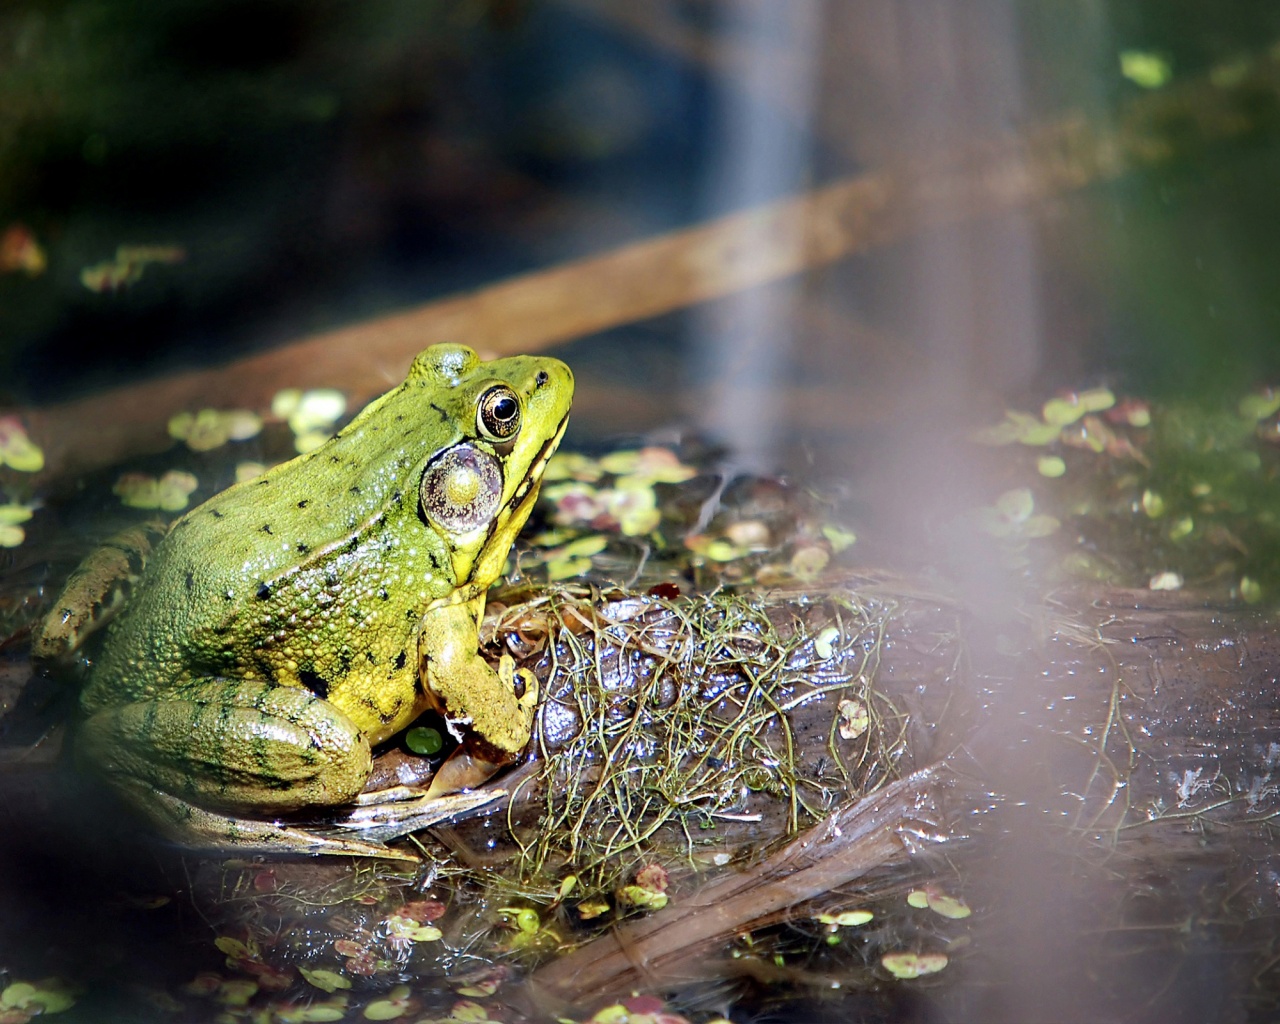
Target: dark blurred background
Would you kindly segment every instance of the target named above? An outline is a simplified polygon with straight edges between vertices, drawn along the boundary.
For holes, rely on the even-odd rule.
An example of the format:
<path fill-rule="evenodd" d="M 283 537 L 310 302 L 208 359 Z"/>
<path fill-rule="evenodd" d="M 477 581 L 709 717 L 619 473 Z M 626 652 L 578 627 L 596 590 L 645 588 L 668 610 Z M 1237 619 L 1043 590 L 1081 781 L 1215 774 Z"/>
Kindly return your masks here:
<path fill-rule="evenodd" d="M 1172 84 L 1208 79 L 1237 61 L 1261 58 L 1280 33 L 1280 11 L 1262 3 L 1048 1 L 1040 4 L 860 1 L 660 0 L 638 5 L 595 0 L 170 1 L 9 2 L 0 13 L 0 227 L 27 227 L 48 260 L 43 272 L 0 275 L 0 378 L 10 401 L 47 401 L 179 365 L 210 362 L 626 242 L 862 171 L 926 165 L 980 139 L 1017 137 L 1071 115 L 1102 125 L 1143 88 L 1121 65 L 1131 51 L 1163 63 Z M 791 281 L 574 346 L 588 381 L 686 394 L 739 376 L 795 386 L 838 382 L 856 400 L 863 390 L 914 394 L 921 373 L 946 383 L 929 400 L 964 404 L 976 392 L 1028 391 L 1105 375 L 1146 391 L 1237 387 L 1275 372 L 1280 309 L 1275 298 L 1276 134 L 1258 122 L 1228 145 L 1189 145 L 1176 160 L 1025 208 L 915 235 Z M 183 262 L 149 264 L 136 282 L 95 293 L 82 283 L 81 270 L 111 261 L 119 245 L 178 246 Z M 752 427 L 717 401 L 670 404 L 621 429 L 651 426 L 692 406 L 728 441 Z"/>

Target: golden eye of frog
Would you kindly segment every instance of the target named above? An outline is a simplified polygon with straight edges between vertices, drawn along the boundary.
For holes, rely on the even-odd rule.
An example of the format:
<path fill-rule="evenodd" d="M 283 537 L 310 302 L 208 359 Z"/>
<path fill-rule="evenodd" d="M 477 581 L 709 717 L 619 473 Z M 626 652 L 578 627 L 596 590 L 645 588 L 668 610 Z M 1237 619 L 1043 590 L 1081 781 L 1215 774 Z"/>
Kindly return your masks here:
<path fill-rule="evenodd" d="M 538 692 L 532 674 L 493 669 L 479 656 L 477 631 L 487 589 L 501 573 L 510 547 L 533 507 L 544 468 L 565 430 L 573 389 L 572 372 L 555 358 L 515 357 L 484 362 L 463 345 L 436 345 L 419 354 L 403 384 L 374 401 L 327 444 L 221 493 L 177 520 L 140 569 L 120 613 L 108 626 L 80 699 L 84 718 L 75 741 L 83 757 L 179 840 L 195 845 L 348 853 L 360 843 L 329 843 L 275 821 L 275 816 L 311 807 L 348 805 L 362 792 L 371 767 L 371 748 L 434 707 L 464 743 L 467 772 L 447 771 L 439 793 L 516 758 L 529 740 Z M 92 569 L 87 562 L 60 598 L 34 645 L 46 657 L 71 649 Z M 129 561 L 118 543 L 111 557 L 118 565 Z"/>

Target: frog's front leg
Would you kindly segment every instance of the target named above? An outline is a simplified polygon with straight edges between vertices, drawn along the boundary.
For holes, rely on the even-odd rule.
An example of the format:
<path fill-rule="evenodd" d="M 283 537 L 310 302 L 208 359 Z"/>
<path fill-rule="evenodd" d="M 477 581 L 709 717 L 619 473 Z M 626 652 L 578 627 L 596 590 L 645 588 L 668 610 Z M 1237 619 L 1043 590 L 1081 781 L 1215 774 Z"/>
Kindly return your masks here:
<path fill-rule="evenodd" d="M 329 839 L 269 820 L 271 816 L 314 806 L 338 805 L 352 801 L 362 788 L 372 766 L 368 740 L 340 710 L 305 689 L 251 680 L 200 679 L 151 698 L 97 710 L 82 724 L 76 747 L 82 759 L 112 782 L 156 823 L 163 833 L 185 845 L 208 848 L 231 847 L 259 851 L 388 855 L 386 850 L 363 843 Z"/>
<path fill-rule="evenodd" d="M 465 741 L 434 777 L 429 792 L 433 796 L 481 783 L 503 765 L 515 759 L 529 742 L 538 699 L 538 683 L 532 672 L 515 670 L 513 660 L 505 655 L 497 672 L 479 654 L 478 624 L 484 608 L 483 596 L 466 603 L 444 604 L 429 610 L 423 618 L 419 644 L 420 670 L 428 696 L 449 725 Z"/>

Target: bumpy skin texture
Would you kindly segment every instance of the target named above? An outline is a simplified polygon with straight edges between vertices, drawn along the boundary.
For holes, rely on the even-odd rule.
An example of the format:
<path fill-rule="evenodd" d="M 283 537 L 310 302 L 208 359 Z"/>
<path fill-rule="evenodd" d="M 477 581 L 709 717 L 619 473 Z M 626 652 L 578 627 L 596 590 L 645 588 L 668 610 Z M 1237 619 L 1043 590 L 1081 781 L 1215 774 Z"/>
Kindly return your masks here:
<path fill-rule="evenodd" d="M 554 358 L 515 357 L 482 364 L 469 348 L 440 344 L 420 354 L 404 384 L 374 401 L 329 443 L 212 498 L 177 521 L 147 563 L 125 608 L 109 628 L 82 695 L 81 753 L 141 804 L 159 789 L 169 823 L 186 815 L 200 819 L 201 829 L 236 829 L 238 815 L 265 816 L 313 805 L 343 804 L 360 792 L 370 771 L 370 747 L 402 729 L 427 707 L 436 707 L 495 764 L 512 759 L 528 741 L 537 693 L 517 695 L 509 673 L 504 681 L 478 654 L 477 624 L 486 590 L 500 572 L 511 544 L 532 507 L 545 463 L 563 432 L 573 391 L 572 373 Z M 518 431 L 497 438 L 477 424 L 477 407 L 499 393 L 517 398 Z M 453 466 L 459 450 L 489 475 L 452 475 L 428 502 L 419 489 L 431 466 Z M 449 502 L 471 503 L 473 490 L 500 487 L 466 506 L 483 512 L 480 523 Z"/>

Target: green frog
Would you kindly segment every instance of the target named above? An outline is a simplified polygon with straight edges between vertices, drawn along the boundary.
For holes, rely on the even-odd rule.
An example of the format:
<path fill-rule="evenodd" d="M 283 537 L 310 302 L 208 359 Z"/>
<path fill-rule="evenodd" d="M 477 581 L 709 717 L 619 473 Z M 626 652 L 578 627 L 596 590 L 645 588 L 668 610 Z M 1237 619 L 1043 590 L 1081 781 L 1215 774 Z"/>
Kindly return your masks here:
<path fill-rule="evenodd" d="M 435 345 L 417 356 L 404 383 L 373 401 L 328 443 L 219 494 L 178 519 L 149 552 L 155 533 L 137 528 L 75 573 L 34 640 L 34 654 L 43 660 L 66 660 L 114 609 L 81 695 L 77 752 L 176 839 L 188 845 L 288 852 L 385 853 L 380 842 L 492 798 L 462 791 L 516 758 L 529 741 L 537 698 L 537 679 L 505 657 L 496 670 L 479 655 L 478 627 L 486 597 L 535 501 L 544 468 L 565 431 L 573 390 L 572 372 L 552 357 L 513 357 L 484 362 L 462 345 Z M 429 709 L 439 711 L 462 744 L 425 792 L 364 793 L 372 750 Z M 327 835 L 288 821 L 297 812 L 362 805 L 345 824 L 365 832 Z M 132 576 L 127 598 L 114 581 Z"/>

